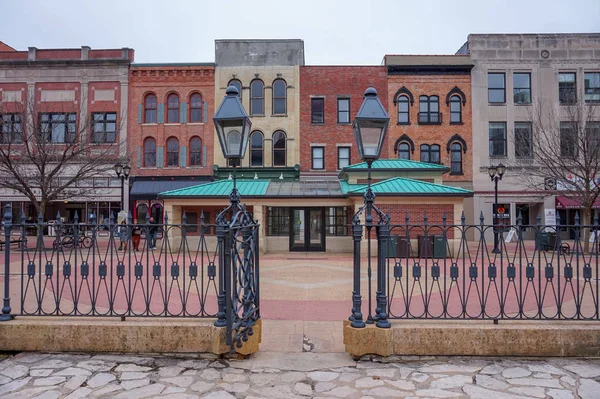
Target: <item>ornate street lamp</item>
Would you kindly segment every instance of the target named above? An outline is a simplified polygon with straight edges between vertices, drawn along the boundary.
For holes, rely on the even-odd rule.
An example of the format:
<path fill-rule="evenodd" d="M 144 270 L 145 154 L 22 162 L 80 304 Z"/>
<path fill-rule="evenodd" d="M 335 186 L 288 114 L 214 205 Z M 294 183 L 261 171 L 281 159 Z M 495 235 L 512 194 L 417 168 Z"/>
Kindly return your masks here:
<path fill-rule="evenodd" d="M 488 171 L 490 178 L 494 183 L 494 193 L 495 193 L 493 209 L 494 233 L 494 248 L 492 253 L 500 253 L 499 246 L 499 235 L 498 231 L 500 222 L 499 223 L 498 206 L 498 183 L 502 178 L 505 172 L 505 166 L 501 163 L 497 166 L 489 166 Z"/>
<path fill-rule="evenodd" d="M 231 249 L 237 245 L 235 235 L 240 231 L 243 236 L 242 240 L 247 247 L 252 247 L 249 226 L 253 223 L 252 216 L 240 203 L 241 197 L 236 185 L 235 167 L 239 165 L 245 154 L 249 139 L 251 127 L 251 121 L 240 100 L 238 89 L 231 85 L 226 90 L 226 96 L 222 101 L 213 118 L 219 141 L 225 159 L 231 161 L 233 168 L 233 187 L 229 197 L 230 205 L 218 214 L 216 218 L 216 234 L 220 249 L 219 258 L 219 286 L 217 319 L 214 325 L 218 327 L 227 326 L 226 305 L 228 309 L 235 305 L 230 304 L 231 294 L 226 297 L 225 293 L 230 291 L 226 285 L 230 283 L 229 266 L 234 255 Z M 250 289 L 250 283 L 244 286 L 244 315 L 250 315 L 252 308 L 253 294 Z M 246 260 L 239 265 L 242 269 L 239 273 L 244 278 L 249 278 L 249 274 L 244 271 L 252 269 Z M 246 225 L 247 229 L 237 229 Z M 252 334 L 251 329 L 248 334 Z"/>
<path fill-rule="evenodd" d="M 371 276 L 371 230 L 375 225 L 378 239 L 378 251 L 377 290 L 376 297 L 377 305 L 375 318 L 371 314 L 371 285 L 369 280 L 369 312 L 367 323 L 376 322 L 377 327 L 384 328 L 392 327 L 387 319 L 386 303 L 387 299 L 385 293 L 386 285 L 385 266 L 389 236 L 389 217 L 380 210 L 374 206 L 375 196 L 371 187 L 371 171 L 372 163 L 380 157 L 389 122 L 389 116 L 377 96 L 377 92 L 372 86 L 365 91 L 363 102 L 353 123 L 354 134 L 357 143 L 359 156 L 367 165 L 368 174 L 367 179 L 367 188 L 363 196 L 364 204 L 353 217 L 352 227 L 354 246 L 354 275 L 353 308 L 350 318 L 352 327 L 359 328 L 365 327 L 361 310 L 362 299 L 360 293 L 360 245 L 362 238 L 362 227 L 359 220 L 360 215 L 365 211 L 365 225 L 367 232 L 368 272 Z M 378 223 L 373 225 L 373 210 L 378 216 Z"/>
<path fill-rule="evenodd" d="M 122 210 L 125 210 L 124 197 L 124 183 L 126 179 L 127 181 L 130 175 L 131 167 L 127 164 L 114 164 L 113 169 L 119 179 L 120 177 L 121 183 L 121 206 Z"/>

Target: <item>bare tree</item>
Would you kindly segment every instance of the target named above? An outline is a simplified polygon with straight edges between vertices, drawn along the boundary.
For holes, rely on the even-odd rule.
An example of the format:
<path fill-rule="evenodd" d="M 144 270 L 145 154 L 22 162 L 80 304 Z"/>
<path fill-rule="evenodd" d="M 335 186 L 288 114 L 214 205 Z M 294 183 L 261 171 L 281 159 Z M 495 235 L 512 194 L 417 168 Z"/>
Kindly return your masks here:
<path fill-rule="evenodd" d="M 514 139 L 516 160 L 525 158 L 530 160 L 532 166 L 525 169 L 521 179 L 523 183 L 533 189 L 559 195 L 567 195 L 581 202 L 582 208 L 580 218 L 582 226 L 591 224 L 593 216 L 593 205 L 600 194 L 600 185 L 596 179 L 600 176 L 600 113 L 595 104 L 574 101 L 569 105 L 555 105 L 548 102 L 540 101 L 531 107 L 530 117 L 532 130 L 514 128 Z M 589 249 L 588 240 L 585 236 L 585 251 Z"/>
<path fill-rule="evenodd" d="M 85 98 L 81 98 L 75 111 L 72 102 L 65 102 L 64 106 L 36 104 L 34 98 L 21 102 L 17 101 L 0 103 L 0 188 L 11 190 L 28 198 L 35 207 L 38 213 L 44 215 L 48 204 L 55 201 L 67 200 L 76 197 L 92 197 L 98 194 L 92 185 L 81 184 L 92 178 L 106 174 L 119 159 L 120 149 L 125 147 L 124 142 L 117 142 L 118 134 L 125 116 L 121 109 L 117 121 L 117 113 L 90 115 L 87 111 Z"/>

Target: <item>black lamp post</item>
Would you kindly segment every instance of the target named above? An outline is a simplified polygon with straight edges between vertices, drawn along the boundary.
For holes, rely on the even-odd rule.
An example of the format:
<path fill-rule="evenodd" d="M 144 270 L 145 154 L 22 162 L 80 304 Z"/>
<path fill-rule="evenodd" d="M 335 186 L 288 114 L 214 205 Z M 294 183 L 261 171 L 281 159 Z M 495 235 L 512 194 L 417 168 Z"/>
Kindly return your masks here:
<path fill-rule="evenodd" d="M 490 178 L 494 183 L 494 193 L 495 193 L 493 209 L 494 231 L 494 248 L 492 253 L 500 253 L 499 244 L 499 235 L 498 231 L 499 227 L 498 202 L 498 184 L 499 180 L 502 180 L 503 175 L 505 172 L 505 166 L 501 163 L 497 166 L 489 166 L 488 171 Z"/>
<path fill-rule="evenodd" d="M 230 85 L 226 90 L 226 94 L 213 118 L 222 151 L 226 160 L 230 160 L 233 167 L 233 187 L 229 197 L 230 205 L 218 214 L 216 218 L 216 233 L 219 251 L 219 285 L 217 321 L 213 324 L 218 327 L 227 327 L 227 318 L 226 309 L 231 307 L 231 295 L 225 295 L 231 292 L 231 278 L 229 270 L 230 258 L 234 256 L 231 252 L 231 246 L 236 244 L 231 242 L 231 234 L 227 234 L 226 230 L 234 224 L 244 225 L 252 222 L 251 215 L 245 210 L 245 206 L 240 206 L 241 197 L 236 185 L 236 179 L 235 168 L 244 157 L 248 143 L 251 127 L 251 121 L 240 100 L 238 89 Z M 250 311 L 250 299 L 244 302 L 244 314 Z M 251 298 L 249 287 L 244 286 L 244 298 Z M 231 214 L 229 220 L 227 214 Z"/>
<path fill-rule="evenodd" d="M 244 158 L 249 139 L 251 127 L 251 121 L 241 102 L 237 88 L 231 85 L 226 90 L 226 95 L 213 118 L 219 141 L 225 159 L 230 160 L 233 167 L 233 188 L 230 197 L 231 205 L 239 204 L 240 197 L 236 185 L 235 167 L 239 165 L 240 161 Z"/>
<path fill-rule="evenodd" d="M 380 157 L 389 122 L 389 116 L 377 96 L 377 92 L 373 87 L 369 87 L 364 94 L 364 100 L 353 123 L 354 133 L 360 158 L 367 163 L 368 176 L 367 183 L 367 188 L 363 196 L 364 204 L 353 217 L 354 266 L 353 312 L 350 318 L 352 327 L 359 328 L 365 327 L 361 311 L 360 278 L 360 243 L 362 239 L 362 226 L 360 226 L 359 217 L 361 213 L 365 212 L 365 226 L 367 231 L 368 269 L 368 275 L 371 276 L 371 244 L 370 240 L 373 223 L 373 210 L 380 217 L 377 224 L 378 244 L 378 265 L 377 292 L 376 296 L 377 304 L 375 319 L 371 314 L 371 286 L 369 277 L 369 314 L 366 322 L 372 324 L 375 320 L 378 327 L 387 328 L 391 326 L 387 318 L 385 288 L 385 262 L 387 247 L 387 241 L 389 237 L 389 218 L 374 205 L 375 197 L 371 187 L 371 171 L 372 163 Z"/>
<path fill-rule="evenodd" d="M 129 165 L 125 164 L 114 164 L 113 168 L 119 179 L 120 177 L 121 183 L 121 207 L 123 211 L 125 209 L 124 198 L 124 184 L 125 180 L 128 180 L 130 173 L 131 169 Z"/>

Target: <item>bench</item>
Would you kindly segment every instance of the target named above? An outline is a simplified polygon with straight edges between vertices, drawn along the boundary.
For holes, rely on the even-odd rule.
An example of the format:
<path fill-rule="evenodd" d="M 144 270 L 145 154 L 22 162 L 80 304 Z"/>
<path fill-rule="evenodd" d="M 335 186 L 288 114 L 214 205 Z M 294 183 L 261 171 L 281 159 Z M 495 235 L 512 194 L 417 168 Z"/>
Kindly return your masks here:
<path fill-rule="evenodd" d="M 27 244 L 27 240 L 26 238 L 22 238 L 19 236 L 20 237 L 11 238 L 9 242 L 9 245 L 16 245 L 17 248 L 21 248 L 22 245 L 26 245 Z M 1 239 L 0 240 L 0 250 L 3 250 L 6 244 L 5 240 Z"/>

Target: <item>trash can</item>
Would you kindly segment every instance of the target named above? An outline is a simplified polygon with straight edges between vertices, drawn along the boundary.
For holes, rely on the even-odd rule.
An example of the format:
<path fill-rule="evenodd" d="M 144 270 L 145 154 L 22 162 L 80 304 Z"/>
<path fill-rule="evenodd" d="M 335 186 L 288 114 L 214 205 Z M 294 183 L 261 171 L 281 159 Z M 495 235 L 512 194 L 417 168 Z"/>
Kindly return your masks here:
<path fill-rule="evenodd" d="M 398 247 L 398 257 L 403 258 L 407 258 L 411 256 L 410 240 L 405 237 L 401 237 L 403 238 L 399 238 Z"/>
<path fill-rule="evenodd" d="M 57 223 L 53 220 L 49 220 L 47 226 L 48 224 L 48 236 L 56 236 L 56 230 L 55 223 Z"/>
<path fill-rule="evenodd" d="M 431 258 L 433 255 L 433 248 L 434 236 L 427 236 L 427 239 L 425 239 L 425 236 L 419 235 L 417 236 L 418 244 L 418 254 L 420 258 Z"/>
<path fill-rule="evenodd" d="M 387 258 L 394 258 L 398 256 L 399 251 L 398 246 L 399 236 L 397 235 L 393 235 L 389 237 L 387 254 Z"/>
<path fill-rule="evenodd" d="M 437 259 L 441 259 L 446 258 L 447 241 L 443 235 L 435 235 L 434 237 L 433 252 L 433 257 Z"/>
<path fill-rule="evenodd" d="M 536 250 L 541 251 L 539 250 L 544 250 L 548 248 L 550 248 L 550 233 L 546 232 L 540 232 L 540 233 L 536 235 L 536 241 L 535 239 L 536 246 Z"/>

